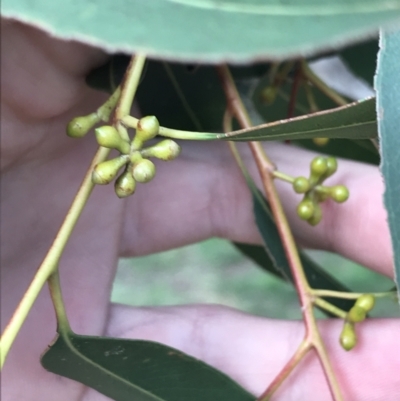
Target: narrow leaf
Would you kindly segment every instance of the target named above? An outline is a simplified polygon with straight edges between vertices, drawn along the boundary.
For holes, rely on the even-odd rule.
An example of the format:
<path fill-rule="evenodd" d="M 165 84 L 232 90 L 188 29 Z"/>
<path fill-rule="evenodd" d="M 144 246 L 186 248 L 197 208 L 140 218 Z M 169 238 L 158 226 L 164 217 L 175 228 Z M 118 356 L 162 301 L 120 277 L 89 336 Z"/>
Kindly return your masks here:
<path fill-rule="evenodd" d="M 212 401 L 219 400 L 242 401 L 253 401 L 254 397 L 242 388 L 226 375 L 206 364 L 175 349 L 155 342 L 112 338 L 83 336 L 69 332 L 60 334 L 44 354 L 41 361 L 44 368 L 54 373 L 80 382 L 117 401 Z"/>
<path fill-rule="evenodd" d="M 220 135 L 220 138 L 235 141 L 249 141 L 282 140 L 291 139 L 293 140 L 315 138 L 320 137 L 357 139 L 375 138 L 377 135 L 377 127 L 375 107 L 375 99 L 371 98 L 366 100 L 351 103 L 351 104 L 330 110 L 322 111 L 309 115 L 305 115 L 290 119 L 277 121 Z"/>
<path fill-rule="evenodd" d="M 375 84 L 377 95 L 377 107 L 378 121 L 382 161 L 381 167 L 385 183 L 384 203 L 388 213 L 388 221 L 391 234 L 395 268 L 395 279 L 398 289 L 400 289 L 400 184 L 400 160 L 399 156 L 400 142 L 400 64 L 399 60 L 400 48 L 400 31 L 395 32 L 382 32 L 380 42 L 380 48 L 378 60 L 378 66 Z"/>

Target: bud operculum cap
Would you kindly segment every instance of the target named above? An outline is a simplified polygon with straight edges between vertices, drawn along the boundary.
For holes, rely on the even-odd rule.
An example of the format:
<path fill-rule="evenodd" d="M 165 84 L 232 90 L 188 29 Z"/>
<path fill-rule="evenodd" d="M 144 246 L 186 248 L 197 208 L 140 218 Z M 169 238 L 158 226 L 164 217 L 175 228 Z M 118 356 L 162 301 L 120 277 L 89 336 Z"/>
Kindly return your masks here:
<path fill-rule="evenodd" d="M 310 184 L 309 180 L 305 177 L 299 176 L 301 177 L 296 177 L 293 182 L 293 187 L 295 192 L 298 193 L 305 193 L 310 190 L 311 187 Z"/>
<path fill-rule="evenodd" d="M 340 336 L 340 343 L 343 349 L 347 351 L 353 349 L 357 342 L 357 339 L 353 323 L 347 322 L 347 320 L 344 324 L 343 329 Z"/>
<path fill-rule="evenodd" d="M 315 203 L 308 199 L 304 199 L 306 200 L 301 201 L 298 206 L 297 209 L 297 213 L 300 218 L 304 220 L 308 220 L 309 219 L 313 216 L 315 209 Z"/>
<path fill-rule="evenodd" d="M 181 149 L 179 145 L 174 141 L 170 139 L 165 139 L 154 145 L 148 148 L 141 151 L 142 157 L 154 157 L 165 161 L 169 161 L 175 159 L 180 153 Z"/>
<path fill-rule="evenodd" d="M 355 306 L 361 307 L 362 308 L 367 312 L 371 311 L 373 308 L 375 304 L 375 297 L 371 294 L 362 294 L 356 301 Z"/>
<path fill-rule="evenodd" d="M 130 146 L 128 142 L 122 139 L 116 128 L 112 126 L 103 126 L 95 129 L 95 133 L 98 144 L 101 146 L 112 149 L 116 149 L 125 154 L 129 153 L 130 149 Z"/>
<path fill-rule="evenodd" d="M 120 169 L 127 161 L 126 157 L 121 156 L 116 158 L 99 163 L 94 168 L 92 175 L 92 182 L 99 185 L 105 185 L 110 183 L 115 177 Z"/>
<path fill-rule="evenodd" d="M 152 180 L 155 175 L 156 168 L 155 167 L 154 163 L 147 159 L 144 159 L 133 165 L 132 172 L 133 178 L 138 182 L 142 183 L 146 183 Z"/>
<path fill-rule="evenodd" d="M 67 135 L 74 138 L 79 138 L 85 136 L 96 123 L 100 122 L 99 116 L 95 112 L 85 116 L 81 116 L 73 118 L 67 125 Z"/>
<path fill-rule="evenodd" d="M 159 124 L 158 119 L 154 116 L 147 116 L 140 119 L 137 124 L 136 132 L 136 136 L 143 142 L 147 141 L 153 138 L 158 134 L 159 130 Z"/>
<path fill-rule="evenodd" d="M 118 178 L 115 183 L 114 187 L 116 193 L 119 198 L 124 198 L 133 194 L 135 190 L 136 186 L 136 183 L 134 179 L 130 170 L 131 169 L 126 169 Z"/>

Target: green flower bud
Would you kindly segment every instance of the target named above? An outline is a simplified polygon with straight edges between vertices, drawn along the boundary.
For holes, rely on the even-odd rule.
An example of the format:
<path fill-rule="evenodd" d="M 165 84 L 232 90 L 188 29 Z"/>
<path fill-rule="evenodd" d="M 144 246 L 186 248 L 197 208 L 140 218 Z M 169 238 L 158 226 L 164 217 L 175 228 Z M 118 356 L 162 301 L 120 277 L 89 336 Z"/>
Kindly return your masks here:
<path fill-rule="evenodd" d="M 130 152 L 130 146 L 128 142 L 122 139 L 116 128 L 112 126 L 101 126 L 103 127 L 96 128 L 95 131 L 96 138 L 99 145 L 107 148 L 119 150 L 121 153 L 126 154 Z"/>
<path fill-rule="evenodd" d="M 356 323 L 363 321 L 366 317 L 366 310 L 356 305 L 349 310 L 349 311 L 347 315 L 347 319 L 349 322 Z"/>
<path fill-rule="evenodd" d="M 322 210 L 320 206 L 316 203 L 314 208 L 314 212 L 312 216 L 308 219 L 307 220 L 308 223 L 313 226 L 317 225 L 322 219 Z"/>
<path fill-rule="evenodd" d="M 356 301 L 355 306 L 357 306 L 363 309 L 367 312 L 368 312 L 373 309 L 373 308 L 375 304 L 375 297 L 371 294 L 362 294 Z"/>
<path fill-rule="evenodd" d="M 324 175 L 328 169 L 328 166 L 326 158 L 321 156 L 318 156 L 313 159 L 310 166 L 311 168 L 311 175 L 313 175 L 318 179 Z"/>
<path fill-rule="evenodd" d="M 170 139 L 166 139 L 161 141 L 153 146 L 150 147 L 141 151 L 141 155 L 144 157 L 155 157 L 162 160 L 167 161 L 175 159 L 179 154 L 181 149 L 179 145 L 174 141 Z"/>
<path fill-rule="evenodd" d="M 116 158 L 102 162 L 95 166 L 92 175 L 92 182 L 101 185 L 105 185 L 111 182 L 115 177 L 122 166 L 127 163 L 127 157 L 121 156 Z"/>
<path fill-rule="evenodd" d="M 100 121 L 99 116 L 95 112 L 86 116 L 82 116 L 76 117 L 69 122 L 67 126 L 67 135 L 74 138 L 78 138 L 82 137 L 87 134 L 92 127 Z"/>
<path fill-rule="evenodd" d="M 309 219 L 313 216 L 315 209 L 315 204 L 311 201 L 312 200 L 306 199 L 302 201 L 298 205 L 297 209 L 297 213 L 300 218 L 304 220 L 308 220 Z"/>
<path fill-rule="evenodd" d="M 321 138 L 313 138 L 313 142 L 318 146 L 324 146 L 329 142 L 329 138 L 319 137 Z"/>
<path fill-rule="evenodd" d="M 138 122 L 136 130 L 136 136 L 137 136 L 144 142 L 145 142 L 153 138 L 158 134 L 159 130 L 159 124 L 158 119 L 154 116 L 148 116 L 141 118 Z"/>
<path fill-rule="evenodd" d="M 275 100 L 277 95 L 277 90 L 276 86 L 269 86 L 262 90 L 262 91 L 260 95 L 261 99 L 262 102 L 268 105 L 272 104 Z"/>
<path fill-rule="evenodd" d="M 133 177 L 137 182 L 144 183 L 148 182 L 154 178 L 155 174 L 155 167 L 154 163 L 147 159 L 144 159 L 133 165 L 132 172 Z"/>
<path fill-rule="evenodd" d="M 305 193 L 310 190 L 310 184 L 309 180 L 305 177 L 299 176 L 301 177 L 296 177 L 294 181 L 293 182 L 293 187 L 295 192 L 298 193 Z"/>
<path fill-rule="evenodd" d="M 123 198 L 132 195 L 134 192 L 136 187 L 136 183 L 134 179 L 130 170 L 126 169 L 118 178 L 115 182 L 114 188 L 116 193 L 119 198 Z"/>
<path fill-rule="evenodd" d="M 337 163 L 337 159 L 334 157 L 330 156 L 326 158 L 327 165 L 328 167 L 326 172 L 325 175 L 326 178 L 332 176 L 337 170 L 338 165 Z"/>
<path fill-rule="evenodd" d="M 337 185 L 339 186 L 334 186 L 329 189 L 330 195 L 333 200 L 339 203 L 342 203 L 346 201 L 349 197 L 349 193 L 348 188 L 342 185 Z"/>
<path fill-rule="evenodd" d="M 340 337 L 340 343 L 343 349 L 347 351 L 351 350 L 356 345 L 357 341 L 356 333 L 355 332 L 353 323 L 347 322 L 345 322 Z"/>

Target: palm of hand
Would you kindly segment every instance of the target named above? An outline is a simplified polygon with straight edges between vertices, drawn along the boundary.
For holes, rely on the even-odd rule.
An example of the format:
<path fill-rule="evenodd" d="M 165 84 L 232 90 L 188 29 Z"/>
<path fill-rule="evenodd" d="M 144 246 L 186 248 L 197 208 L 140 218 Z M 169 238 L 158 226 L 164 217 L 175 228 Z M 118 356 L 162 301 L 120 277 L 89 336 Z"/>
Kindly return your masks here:
<path fill-rule="evenodd" d="M 139 188 L 135 196 L 126 201 L 118 200 L 109 186 L 96 189 L 74 232 L 61 261 L 60 272 L 65 301 L 73 330 L 81 334 L 103 334 L 157 340 L 181 349 L 203 359 L 231 375 L 256 394 L 261 392 L 295 349 L 302 336 L 301 323 L 273 322 L 264 319 L 248 316 L 220 307 L 143 308 L 139 309 L 109 305 L 109 296 L 118 256 L 144 254 L 174 247 L 216 235 L 243 241 L 259 241 L 258 235 L 252 221 L 251 200 L 239 172 L 234 168 L 224 145 L 185 144 L 182 157 L 160 170 L 151 184 Z M 2 189 L 2 295 L 2 325 L 7 322 L 51 243 L 97 147 L 92 136 L 76 141 L 61 135 L 69 119 L 92 111 L 104 101 L 104 96 L 85 88 L 83 78 L 86 72 L 105 58 L 101 52 L 73 43 L 63 43 L 49 38 L 35 30 L 12 23 L 4 23 L 2 73 L 2 160 L 3 166 Z M 4 371 L 2 392 L 5 400 L 19 399 L 46 400 L 100 400 L 105 398 L 77 384 L 57 377 L 44 371 L 39 364 L 40 354 L 54 337 L 55 319 L 47 291 L 43 291 L 9 355 Z M 326 324 L 324 330 L 341 376 L 348 375 L 344 389 L 360 398 L 354 383 L 358 380 L 357 370 L 368 358 L 367 345 L 372 346 L 378 333 L 378 323 L 372 321 L 365 324 L 364 348 L 350 356 L 339 351 L 337 344 L 338 322 Z M 382 207 L 377 216 L 370 217 L 371 225 L 382 232 L 381 242 L 373 245 L 367 258 L 373 267 L 384 261 L 380 269 L 389 273 L 391 265 L 390 245 L 386 225 L 379 220 L 384 214 Z M 308 361 L 301 375 L 294 376 L 293 397 L 299 394 L 304 400 L 316 386 L 309 382 L 325 383 L 316 361 Z M 397 323 L 387 321 L 385 333 L 380 327 L 378 349 L 387 354 L 387 372 L 399 370 L 398 361 L 389 353 Z M 383 374 L 367 376 L 362 392 L 373 391 L 393 395 L 398 383 Z M 304 243 L 313 242 L 321 233 L 311 233 L 295 222 L 295 229 Z M 332 246 L 356 258 L 360 250 L 352 249 L 332 238 Z M 288 165 L 293 157 L 281 152 L 281 145 L 271 145 L 278 160 Z M 325 384 L 321 384 L 319 400 L 329 399 Z M 299 152 L 300 163 L 306 164 L 310 156 L 305 152 Z M 288 193 L 287 205 L 294 197 Z M 377 188 L 381 189 L 375 170 Z M 326 246 L 324 236 L 319 246 Z M 375 247 L 381 251 L 378 257 L 374 251 Z"/>

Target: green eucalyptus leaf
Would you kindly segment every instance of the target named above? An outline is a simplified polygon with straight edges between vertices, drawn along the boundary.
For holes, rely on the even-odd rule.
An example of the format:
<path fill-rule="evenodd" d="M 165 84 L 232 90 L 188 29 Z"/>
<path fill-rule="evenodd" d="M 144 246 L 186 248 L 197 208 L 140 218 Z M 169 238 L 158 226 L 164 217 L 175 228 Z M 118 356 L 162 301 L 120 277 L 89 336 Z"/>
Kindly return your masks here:
<path fill-rule="evenodd" d="M 48 370 L 59 375 L 78 381 L 117 401 L 212 401 L 219 400 L 242 401 L 254 401 L 254 397 L 246 391 L 226 375 L 206 364 L 173 348 L 155 342 L 112 338 L 83 336 L 70 332 L 66 332 L 59 335 L 42 357 L 41 364 Z"/>
<path fill-rule="evenodd" d="M 68 39 L 73 38 L 111 50 L 131 53 L 142 52 L 152 56 L 190 61 L 203 61 L 214 62 L 230 60 L 243 62 L 266 57 L 284 57 L 340 45 L 345 41 L 358 39 L 377 30 L 380 26 L 400 19 L 400 0 L 299 0 L 295 1 L 273 0 L 160 0 L 145 1 L 139 0 L 122 0 L 90 2 L 75 0 L 54 1 L 42 0 L 2 0 L 2 15 L 39 26 L 57 36 Z"/>
<path fill-rule="evenodd" d="M 372 86 L 376 69 L 377 56 L 379 47 L 377 38 L 363 43 L 348 47 L 342 50 L 339 54 L 341 58 L 353 73 L 364 80 Z"/>
<path fill-rule="evenodd" d="M 381 167 L 385 183 L 384 203 L 388 213 L 388 221 L 391 234 L 395 268 L 395 279 L 398 289 L 400 289 L 400 184 L 400 160 L 399 156 L 400 142 L 400 64 L 399 60 L 400 48 L 400 31 L 395 32 L 382 32 L 380 43 L 380 47 L 375 87 L 377 94 L 377 110 L 380 142 L 382 157 L 382 162 Z"/>
<path fill-rule="evenodd" d="M 310 139 L 294 141 L 292 143 L 320 153 L 324 153 L 338 157 L 355 160 L 377 165 L 380 161 L 379 154 L 370 140 L 335 139 L 331 138 L 328 143 L 322 146 L 317 145 Z M 270 78 L 266 76 L 260 80 L 251 96 L 254 106 L 258 114 L 262 117 L 264 121 L 271 121 L 283 120 L 287 118 L 289 102 L 292 84 L 292 77 L 288 77 L 287 82 L 280 86 L 279 90 L 275 99 L 271 104 L 266 104 L 262 96 L 263 90 L 270 85 Z M 296 103 L 293 116 L 301 116 L 310 112 L 310 107 L 308 103 L 305 90 L 304 85 L 300 85 L 297 92 L 296 99 Z M 324 94 L 311 86 L 310 90 L 313 95 L 316 104 L 320 110 L 328 110 L 336 107 L 335 103 Z"/>
<path fill-rule="evenodd" d="M 377 137 L 377 126 L 375 108 L 375 98 L 354 102 L 348 105 L 329 110 L 322 111 L 285 120 L 281 120 L 256 126 L 246 129 L 231 132 L 220 136 L 223 139 L 227 139 L 233 141 L 254 141 L 277 140 L 293 140 L 323 137 L 334 138 L 362 139 L 373 138 Z"/>

